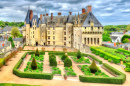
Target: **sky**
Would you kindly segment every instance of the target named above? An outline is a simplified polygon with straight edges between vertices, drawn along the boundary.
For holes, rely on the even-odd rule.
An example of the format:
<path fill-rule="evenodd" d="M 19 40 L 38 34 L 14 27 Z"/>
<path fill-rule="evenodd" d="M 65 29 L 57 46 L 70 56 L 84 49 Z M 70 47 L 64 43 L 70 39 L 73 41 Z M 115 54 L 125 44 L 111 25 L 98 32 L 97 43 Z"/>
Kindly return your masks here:
<path fill-rule="evenodd" d="M 78 11 L 81 15 L 82 11 L 82 8 L 86 8 L 88 5 L 92 5 L 92 11 L 93 13 L 96 17 L 101 23 L 103 25 L 125 25 L 130 24 L 130 0 L 0 0 L 0 20 L 5 21 L 14 22 L 24 22 L 25 18 L 25 17 L 27 13 L 28 8 L 29 8 L 34 11 L 33 12 L 34 15 L 38 15 L 40 18 L 40 14 L 44 14 L 46 8 L 46 12 L 49 13 L 50 16 L 52 12 L 54 16 L 57 16 L 57 13 L 60 12 L 63 14 L 61 15 L 69 15 L 70 10 L 72 13 L 72 15 L 78 15 Z"/>

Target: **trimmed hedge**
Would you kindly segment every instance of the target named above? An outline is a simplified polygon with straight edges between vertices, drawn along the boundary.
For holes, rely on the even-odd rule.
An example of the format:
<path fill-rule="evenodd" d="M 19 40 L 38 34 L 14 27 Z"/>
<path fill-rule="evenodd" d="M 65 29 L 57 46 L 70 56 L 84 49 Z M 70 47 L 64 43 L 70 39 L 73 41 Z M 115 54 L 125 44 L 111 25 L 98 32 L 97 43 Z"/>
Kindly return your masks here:
<path fill-rule="evenodd" d="M 92 55 L 82 53 L 82 56 L 86 57 L 89 56 L 96 61 L 100 63 L 98 64 L 102 64 L 102 61 L 101 60 L 97 58 Z"/>
<path fill-rule="evenodd" d="M 41 79 L 46 79 L 50 80 L 53 79 L 53 74 L 51 73 L 39 73 L 27 72 L 23 72 L 19 70 L 18 69 L 22 63 L 24 58 L 26 57 L 27 53 L 25 53 L 15 66 L 13 69 L 13 74 L 14 74 L 20 77 L 24 78 L 28 78 Z"/>
<path fill-rule="evenodd" d="M 121 59 L 121 58 L 118 57 L 110 54 L 101 50 L 97 49 L 93 47 L 90 48 L 92 52 L 93 53 L 102 57 L 104 57 L 108 59 L 110 59 L 115 63 L 120 63 Z"/>
<path fill-rule="evenodd" d="M 87 82 L 98 83 L 102 83 L 115 84 L 123 84 L 124 83 L 126 79 L 126 75 L 116 69 L 105 63 L 103 63 L 104 67 L 105 67 L 114 73 L 118 75 L 118 77 L 105 77 L 91 76 L 79 75 L 79 78 L 81 82 Z"/>
<path fill-rule="evenodd" d="M 7 83 L 0 83 L 0 86 L 41 86 L 39 85 L 31 85 L 23 84 L 19 84 Z"/>
<path fill-rule="evenodd" d="M 122 48 L 118 48 L 117 51 L 120 52 L 126 53 L 130 55 L 130 51 L 126 50 Z"/>
<path fill-rule="evenodd" d="M 77 52 L 67 52 L 68 56 L 77 56 Z"/>
<path fill-rule="evenodd" d="M 66 52 L 54 51 L 56 52 L 51 51 L 47 51 L 50 52 L 47 54 L 52 55 L 50 54 L 57 55 L 64 55 L 65 53 Z"/>
<path fill-rule="evenodd" d="M 45 52 L 41 51 L 40 52 L 39 51 L 40 55 L 45 55 Z M 33 51 L 32 52 L 28 52 L 29 55 L 34 54 L 36 53 Z"/>

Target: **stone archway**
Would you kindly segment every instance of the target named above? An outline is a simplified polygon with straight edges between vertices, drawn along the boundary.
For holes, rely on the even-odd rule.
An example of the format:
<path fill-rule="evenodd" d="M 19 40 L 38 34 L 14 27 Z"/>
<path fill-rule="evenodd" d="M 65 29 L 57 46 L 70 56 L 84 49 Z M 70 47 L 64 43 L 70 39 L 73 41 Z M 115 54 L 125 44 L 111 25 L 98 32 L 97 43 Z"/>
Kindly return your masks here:
<path fill-rule="evenodd" d="M 38 42 L 36 42 L 36 46 L 38 46 Z"/>

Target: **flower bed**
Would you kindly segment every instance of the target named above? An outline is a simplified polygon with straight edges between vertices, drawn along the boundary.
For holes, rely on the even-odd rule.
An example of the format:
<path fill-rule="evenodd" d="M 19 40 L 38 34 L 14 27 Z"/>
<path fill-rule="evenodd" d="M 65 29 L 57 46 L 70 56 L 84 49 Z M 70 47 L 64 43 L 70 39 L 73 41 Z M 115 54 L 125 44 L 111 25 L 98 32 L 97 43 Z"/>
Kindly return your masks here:
<path fill-rule="evenodd" d="M 72 56 L 74 57 L 70 57 L 77 63 L 89 63 L 90 64 L 91 63 L 88 58 L 86 60 L 83 56 L 79 59 L 78 60 L 76 56 Z"/>
<path fill-rule="evenodd" d="M 98 72 L 92 73 L 91 72 L 88 65 L 78 65 L 78 66 L 85 75 L 90 76 L 97 76 L 106 77 L 110 77 L 103 72 L 101 72 L 101 70 L 96 71 Z"/>
<path fill-rule="evenodd" d="M 54 75 L 61 75 L 61 70 L 57 67 L 51 67 L 52 73 Z"/>
<path fill-rule="evenodd" d="M 64 69 L 66 74 L 68 75 L 66 76 L 76 76 L 77 75 L 73 70 L 72 68 L 66 67 Z"/>
<path fill-rule="evenodd" d="M 40 57 L 34 55 L 34 54 L 30 56 L 32 57 L 28 60 L 32 61 L 33 57 L 35 57 L 36 61 L 43 61 L 44 60 L 44 56 L 42 55 L 38 56 Z"/>
<path fill-rule="evenodd" d="M 31 66 L 31 62 L 28 62 L 26 68 L 24 68 L 24 72 L 31 72 L 42 73 L 43 69 L 43 62 L 39 63 L 41 62 L 37 62 L 37 69 L 36 70 L 32 70 Z"/>

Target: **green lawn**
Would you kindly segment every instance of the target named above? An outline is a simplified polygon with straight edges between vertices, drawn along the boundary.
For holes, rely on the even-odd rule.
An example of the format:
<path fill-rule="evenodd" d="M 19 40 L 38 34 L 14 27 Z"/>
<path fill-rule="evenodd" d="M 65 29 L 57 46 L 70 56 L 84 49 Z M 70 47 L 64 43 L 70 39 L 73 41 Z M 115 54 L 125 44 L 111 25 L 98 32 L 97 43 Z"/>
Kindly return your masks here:
<path fill-rule="evenodd" d="M 22 84 L 18 84 L 6 83 L 1 83 L 0 86 L 41 86 L 39 85 L 30 85 Z"/>

